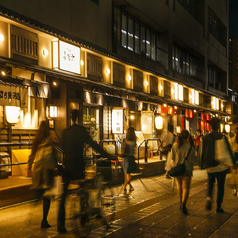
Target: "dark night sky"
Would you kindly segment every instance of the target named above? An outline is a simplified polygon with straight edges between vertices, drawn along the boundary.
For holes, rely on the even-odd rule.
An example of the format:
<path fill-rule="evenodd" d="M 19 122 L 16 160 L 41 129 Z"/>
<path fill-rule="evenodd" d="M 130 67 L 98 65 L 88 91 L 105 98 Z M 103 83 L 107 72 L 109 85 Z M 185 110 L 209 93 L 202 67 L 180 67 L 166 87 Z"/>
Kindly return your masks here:
<path fill-rule="evenodd" d="M 230 12 L 229 15 L 229 38 L 234 39 L 234 38 L 238 38 L 238 0 L 230 0 L 230 4 L 229 8 Z"/>

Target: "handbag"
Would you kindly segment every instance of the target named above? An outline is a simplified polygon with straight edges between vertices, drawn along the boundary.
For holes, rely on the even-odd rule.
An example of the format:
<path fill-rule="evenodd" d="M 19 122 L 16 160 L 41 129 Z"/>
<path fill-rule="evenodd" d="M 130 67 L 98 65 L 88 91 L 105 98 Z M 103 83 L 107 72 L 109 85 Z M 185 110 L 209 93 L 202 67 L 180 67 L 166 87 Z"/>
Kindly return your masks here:
<path fill-rule="evenodd" d="M 63 183 L 62 176 L 56 176 L 55 175 L 54 180 L 52 188 L 46 190 L 43 195 L 45 197 L 56 197 L 54 196 L 59 197 L 63 192 Z"/>
<path fill-rule="evenodd" d="M 177 177 L 182 176 L 185 172 L 185 164 L 190 152 L 192 148 L 192 146 L 191 146 L 188 152 L 183 164 L 180 164 L 171 168 L 168 172 L 169 176 L 173 177 Z"/>
<path fill-rule="evenodd" d="M 224 136 L 223 135 L 222 139 L 216 140 L 215 143 L 215 160 L 216 160 L 220 163 L 225 165 L 229 167 L 233 166 L 233 157 L 230 151 L 229 150 L 228 146 L 229 146 L 226 141 Z"/>

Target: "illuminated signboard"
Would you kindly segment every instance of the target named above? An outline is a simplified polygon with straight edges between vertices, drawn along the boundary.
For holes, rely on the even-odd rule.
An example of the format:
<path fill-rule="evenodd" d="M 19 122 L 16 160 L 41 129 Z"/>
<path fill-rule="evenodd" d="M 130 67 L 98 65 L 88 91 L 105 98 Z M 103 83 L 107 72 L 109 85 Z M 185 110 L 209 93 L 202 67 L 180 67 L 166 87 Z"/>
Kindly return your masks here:
<path fill-rule="evenodd" d="M 112 112 L 112 133 L 117 133 L 122 134 L 124 129 L 124 122 L 123 124 L 124 120 L 123 121 L 124 117 L 124 113 L 123 109 L 113 109 Z"/>
<path fill-rule="evenodd" d="M 53 68 L 55 69 L 59 69 L 71 72 L 73 73 L 80 74 L 80 48 L 76 46 L 72 45 L 62 41 L 60 41 L 56 40 L 58 41 L 53 41 Z"/>

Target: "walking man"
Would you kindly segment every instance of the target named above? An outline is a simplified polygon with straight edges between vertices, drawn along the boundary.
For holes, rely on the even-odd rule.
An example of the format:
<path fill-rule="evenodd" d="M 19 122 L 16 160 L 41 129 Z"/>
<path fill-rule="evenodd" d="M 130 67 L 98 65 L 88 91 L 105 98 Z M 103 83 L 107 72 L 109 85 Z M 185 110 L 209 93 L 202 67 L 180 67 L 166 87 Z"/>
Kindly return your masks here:
<path fill-rule="evenodd" d="M 65 227 L 65 201 L 69 184 L 71 180 L 77 180 L 85 178 L 85 166 L 83 157 L 84 143 L 93 146 L 91 147 L 104 157 L 111 159 L 113 159 L 111 155 L 109 154 L 101 147 L 95 142 L 93 140 L 86 130 L 86 128 L 82 126 L 77 124 L 76 121 L 79 112 L 75 109 L 72 113 L 72 117 L 73 125 L 68 128 L 64 130 L 62 142 L 65 155 L 63 176 L 62 176 L 64 185 L 63 186 L 63 192 L 60 203 L 59 207 L 58 220 L 58 233 L 66 233 L 67 231 Z"/>
<path fill-rule="evenodd" d="M 217 213 L 223 213 L 224 211 L 221 206 L 223 201 L 224 193 L 224 187 L 226 175 L 229 166 L 223 163 L 219 163 L 215 158 L 215 141 L 222 139 L 223 135 L 217 131 L 220 129 L 220 120 L 214 117 L 209 121 L 209 125 L 211 133 L 206 135 L 202 139 L 202 146 L 200 146 L 199 154 L 201 169 L 207 169 L 208 175 L 208 186 L 207 190 L 206 207 L 205 205 L 206 210 L 211 210 L 213 188 L 215 180 L 217 180 L 217 201 L 216 199 L 217 205 L 217 210 L 216 208 Z M 225 135 L 225 141 L 227 145 L 228 151 L 232 154 L 232 153 L 227 139 Z"/>

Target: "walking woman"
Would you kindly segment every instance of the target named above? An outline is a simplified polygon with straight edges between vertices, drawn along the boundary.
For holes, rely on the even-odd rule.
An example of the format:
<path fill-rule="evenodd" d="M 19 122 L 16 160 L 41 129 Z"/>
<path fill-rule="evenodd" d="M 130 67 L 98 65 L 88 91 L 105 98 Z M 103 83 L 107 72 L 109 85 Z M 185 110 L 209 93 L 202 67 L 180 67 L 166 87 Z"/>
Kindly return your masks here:
<path fill-rule="evenodd" d="M 131 173 L 135 173 L 138 172 L 137 163 L 136 165 L 134 155 L 134 151 L 136 144 L 136 137 L 135 132 L 133 127 L 129 127 L 126 135 L 126 139 L 124 139 L 122 146 L 124 149 L 124 153 L 125 157 L 123 159 L 122 165 L 125 177 L 124 176 L 124 181 L 123 190 L 127 192 L 126 188 L 128 184 L 129 186 L 129 191 L 133 191 L 134 189 L 131 184 Z"/>
<path fill-rule="evenodd" d="M 180 200 L 180 208 L 184 214 L 187 214 L 188 212 L 186 205 L 189 196 L 190 186 L 193 168 L 193 163 L 195 155 L 195 151 L 194 147 L 193 142 L 189 133 L 187 130 L 182 130 L 181 134 L 178 135 L 176 144 L 175 142 L 168 156 L 168 166 L 166 166 L 166 170 L 168 170 L 168 171 L 173 167 L 184 163 L 186 158 L 185 168 L 185 172 L 182 176 L 176 177 L 177 182 L 178 186 L 178 192 Z"/>
<path fill-rule="evenodd" d="M 234 132 L 235 136 L 230 139 L 229 140 L 229 141 L 233 155 L 234 164 L 235 164 L 232 170 L 232 180 L 233 190 L 232 192 L 234 196 L 237 196 L 238 174 L 238 167 L 237 169 L 238 161 L 238 127 L 236 127 Z"/>
<path fill-rule="evenodd" d="M 51 188 L 53 185 L 54 174 L 54 170 L 57 165 L 57 161 L 56 156 L 54 156 L 52 144 L 54 143 L 50 137 L 50 132 L 49 127 L 47 121 L 42 121 L 38 133 L 34 139 L 31 154 L 28 161 L 28 173 L 32 175 L 32 182 L 33 186 L 32 189 L 37 189 L 43 198 L 43 218 L 41 224 L 41 228 L 47 228 L 51 227 L 47 220 L 48 213 L 50 208 L 50 197 L 44 197 L 43 195 L 46 190 Z"/>

